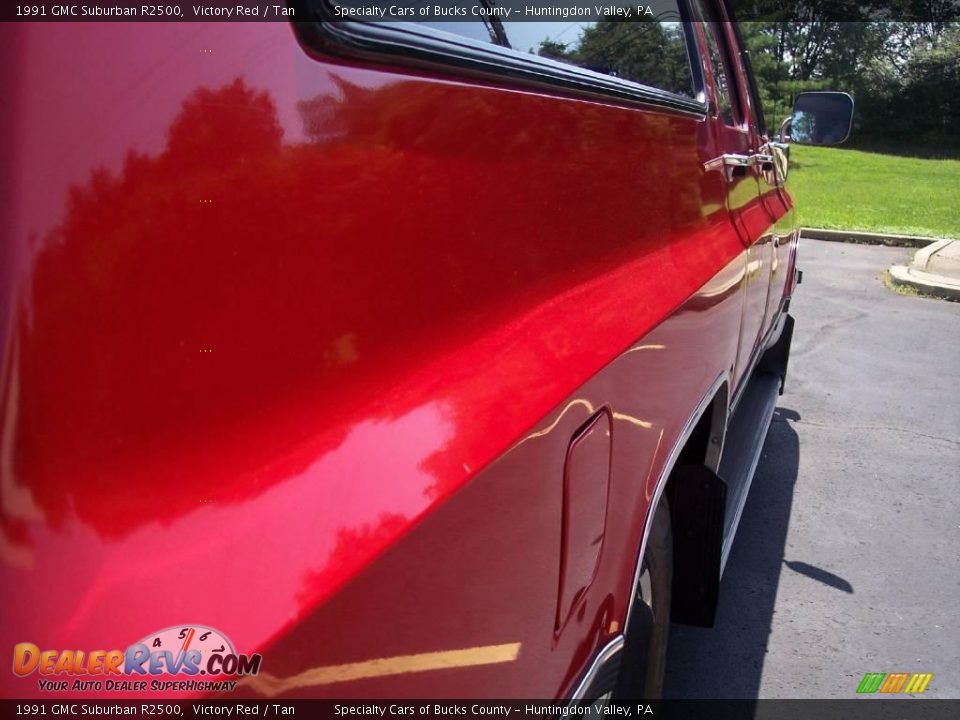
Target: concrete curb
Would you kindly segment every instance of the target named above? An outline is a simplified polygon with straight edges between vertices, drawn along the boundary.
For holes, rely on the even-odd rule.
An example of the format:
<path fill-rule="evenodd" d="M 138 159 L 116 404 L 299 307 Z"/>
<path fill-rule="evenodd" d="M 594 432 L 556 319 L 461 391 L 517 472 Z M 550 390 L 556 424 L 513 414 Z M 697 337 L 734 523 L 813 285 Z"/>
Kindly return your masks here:
<path fill-rule="evenodd" d="M 857 231 L 832 230 L 812 228 L 801 228 L 801 238 L 861 244 L 881 245 L 895 247 L 922 248 L 943 238 L 863 232 Z"/>
<path fill-rule="evenodd" d="M 894 265 L 889 269 L 891 280 L 896 284 L 911 287 L 925 294 L 952 300 L 960 301 L 960 281 L 945 276 L 921 271 L 914 268 L 901 265 Z"/>
<path fill-rule="evenodd" d="M 942 240 L 917 251 L 911 265 L 913 269 L 940 276 L 950 278 L 953 283 L 960 284 L 960 241 L 950 240 Z"/>
<path fill-rule="evenodd" d="M 894 284 L 911 287 L 926 294 L 948 299 L 960 301 L 960 240 L 947 240 L 935 242 L 916 252 L 911 265 L 895 265 L 890 268 L 890 278 Z"/>
<path fill-rule="evenodd" d="M 914 258 L 912 265 L 918 269 L 924 270 L 928 268 L 934 254 L 951 244 L 952 240 L 941 240 L 930 244 L 916 252 Z"/>

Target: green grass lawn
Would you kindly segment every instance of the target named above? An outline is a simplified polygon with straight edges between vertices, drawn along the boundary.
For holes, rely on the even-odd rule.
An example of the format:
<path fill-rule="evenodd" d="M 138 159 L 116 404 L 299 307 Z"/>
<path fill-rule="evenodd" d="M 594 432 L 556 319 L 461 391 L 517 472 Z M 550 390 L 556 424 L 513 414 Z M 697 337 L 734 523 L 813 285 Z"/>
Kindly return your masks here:
<path fill-rule="evenodd" d="M 842 149 L 793 145 L 792 149 L 788 184 L 795 199 L 801 226 L 808 227 L 960 238 L 960 160 L 921 159 Z"/>

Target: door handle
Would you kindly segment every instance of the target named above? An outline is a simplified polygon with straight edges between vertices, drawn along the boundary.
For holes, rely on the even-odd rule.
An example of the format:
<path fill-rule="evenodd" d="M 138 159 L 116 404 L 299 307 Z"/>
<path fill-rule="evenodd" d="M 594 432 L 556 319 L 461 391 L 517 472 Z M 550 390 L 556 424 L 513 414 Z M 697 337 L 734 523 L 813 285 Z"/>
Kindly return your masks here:
<path fill-rule="evenodd" d="M 728 153 L 704 162 L 703 165 L 704 170 L 709 171 L 723 167 L 742 168 L 748 167 L 751 163 L 751 156 L 736 154 L 730 154 Z"/>
<path fill-rule="evenodd" d="M 728 180 L 734 176 L 740 176 L 744 174 L 749 166 L 753 163 L 752 156 L 728 153 L 707 161 L 703 163 L 704 170 L 708 172 L 722 168 L 729 171 Z"/>
<path fill-rule="evenodd" d="M 757 153 L 750 155 L 728 154 L 723 155 L 724 165 L 735 167 L 748 167 L 754 165 L 759 165 L 765 168 L 769 165 L 771 168 L 775 158 L 772 155 L 763 153 Z"/>
<path fill-rule="evenodd" d="M 747 155 L 731 153 L 727 153 L 708 161 L 703 164 L 704 169 L 708 171 L 716 169 L 720 167 L 730 168 L 733 175 L 742 175 L 746 169 L 752 166 L 759 165 L 763 171 L 770 171 L 774 169 L 774 156 L 763 153 L 756 153 L 751 155 Z"/>
<path fill-rule="evenodd" d="M 736 168 L 743 168 L 751 166 L 755 161 L 756 155 L 751 156 L 736 154 L 724 154 L 722 158 L 724 166 Z"/>
<path fill-rule="evenodd" d="M 752 156 L 754 163 L 760 166 L 763 171 L 773 171 L 775 159 L 772 155 L 761 153 L 759 153 Z"/>

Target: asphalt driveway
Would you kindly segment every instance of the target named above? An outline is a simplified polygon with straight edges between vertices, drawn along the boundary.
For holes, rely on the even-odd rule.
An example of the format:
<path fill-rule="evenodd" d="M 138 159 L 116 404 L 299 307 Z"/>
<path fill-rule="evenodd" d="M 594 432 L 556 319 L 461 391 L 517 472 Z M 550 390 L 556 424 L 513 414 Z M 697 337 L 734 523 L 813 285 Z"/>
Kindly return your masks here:
<path fill-rule="evenodd" d="M 768 436 L 723 581 L 716 628 L 709 631 L 675 626 L 671 634 L 665 696 L 691 698 L 852 698 L 864 672 L 929 672 L 935 674 L 923 696 L 960 698 L 960 303 L 896 295 L 879 282 L 878 273 L 910 257 L 910 250 L 802 240 L 800 262 L 805 277 L 790 308 L 797 321 L 787 384 Z"/>

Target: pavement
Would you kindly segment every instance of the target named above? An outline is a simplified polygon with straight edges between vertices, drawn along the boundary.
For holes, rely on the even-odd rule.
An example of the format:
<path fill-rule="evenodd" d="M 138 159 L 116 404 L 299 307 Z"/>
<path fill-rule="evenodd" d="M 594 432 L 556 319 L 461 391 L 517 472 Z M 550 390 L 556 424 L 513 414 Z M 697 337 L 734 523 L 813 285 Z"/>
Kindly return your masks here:
<path fill-rule="evenodd" d="M 780 398 L 723 580 L 715 629 L 674 626 L 670 637 L 665 698 L 852 698 L 865 672 L 929 672 L 935 674 L 922 697 L 960 699 L 960 304 L 893 293 L 877 278 L 892 265 L 909 263 L 910 249 L 844 243 L 801 240 L 799 266 L 805 273 L 791 305 L 796 327 L 785 394 Z"/>
<path fill-rule="evenodd" d="M 893 284 L 912 288 L 924 294 L 952 300 L 960 301 L 960 240 L 949 238 L 936 238 L 908 235 L 858 231 L 848 231 L 812 228 L 802 228 L 802 237 L 806 239 L 896 247 L 919 248 L 910 262 L 889 267 L 889 275 Z"/>

